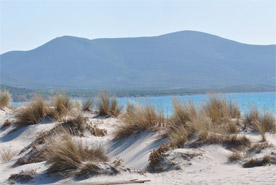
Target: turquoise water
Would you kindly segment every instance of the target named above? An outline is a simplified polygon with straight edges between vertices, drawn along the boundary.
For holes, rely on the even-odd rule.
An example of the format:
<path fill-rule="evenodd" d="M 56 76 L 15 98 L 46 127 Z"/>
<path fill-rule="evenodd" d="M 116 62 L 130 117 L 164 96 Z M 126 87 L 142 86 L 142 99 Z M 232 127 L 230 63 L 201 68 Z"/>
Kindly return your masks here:
<path fill-rule="evenodd" d="M 255 105 L 257 106 L 259 110 L 265 110 L 273 111 L 276 115 L 276 92 L 264 92 L 260 93 L 235 93 L 219 94 L 219 96 L 222 96 L 226 98 L 226 99 L 230 98 L 236 102 L 239 103 L 241 110 L 243 113 L 247 113 L 249 109 L 250 105 Z M 189 101 L 187 100 L 192 100 L 196 106 L 199 106 L 203 104 L 208 100 L 208 96 L 206 95 L 187 95 L 185 96 L 170 96 L 148 97 L 130 97 L 118 98 L 121 105 L 126 105 L 128 101 L 130 101 L 142 104 L 148 103 L 152 103 L 157 107 L 163 110 L 166 114 L 170 114 L 172 110 L 172 107 L 171 102 L 173 98 L 174 97 L 180 100 Z M 12 105 L 16 106 L 24 104 L 24 103 L 13 102 Z M 85 100 L 80 100 L 83 101 Z"/>
<path fill-rule="evenodd" d="M 218 94 L 218 95 L 226 98 L 227 99 L 231 98 L 234 102 L 236 102 L 240 105 L 241 111 L 246 114 L 249 110 L 250 106 L 254 106 L 255 105 L 257 106 L 259 110 L 268 111 L 273 111 L 276 115 L 276 92 L 263 92 L 261 93 L 236 93 Z M 129 101 L 139 102 L 137 103 L 143 104 L 147 102 L 153 103 L 156 107 L 162 108 L 164 112 L 170 114 L 172 110 L 172 108 L 171 101 L 172 101 L 174 97 L 178 99 L 179 100 L 187 101 L 192 100 L 196 106 L 200 106 L 205 103 L 208 99 L 208 96 L 204 94 L 205 95 L 196 95 L 176 96 L 169 96 L 151 97 L 125 98 L 120 98 L 119 100 L 120 104 L 125 104 Z"/>

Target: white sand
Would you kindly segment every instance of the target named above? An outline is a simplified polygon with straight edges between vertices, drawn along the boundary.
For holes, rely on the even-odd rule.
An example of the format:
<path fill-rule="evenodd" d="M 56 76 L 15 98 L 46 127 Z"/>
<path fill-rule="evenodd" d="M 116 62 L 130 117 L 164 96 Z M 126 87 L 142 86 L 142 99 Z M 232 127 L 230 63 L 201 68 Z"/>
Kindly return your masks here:
<path fill-rule="evenodd" d="M 8 162 L 0 162 L 0 184 L 8 184 L 7 180 L 11 174 L 18 173 L 22 170 L 35 170 L 38 174 L 31 183 L 36 184 L 72 184 L 85 183 L 94 184 L 134 179 L 145 180 L 151 180 L 147 184 L 161 185 L 186 184 L 215 184 L 229 184 L 233 185 L 238 184 L 263 184 L 272 185 L 276 184 L 276 165 L 248 168 L 243 168 L 241 162 L 235 163 L 229 163 L 227 158 L 232 152 L 219 145 L 206 145 L 202 147 L 193 149 L 189 148 L 177 149 L 172 150 L 167 153 L 167 159 L 172 162 L 176 163 L 180 169 L 176 170 L 171 170 L 159 173 L 149 173 L 123 172 L 115 176 L 100 176 L 92 177 L 88 179 L 80 181 L 76 181 L 71 177 L 63 179 L 54 175 L 48 176 L 46 172 L 48 165 L 46 162 L 35 163 L 12 167 L 18 158 L 22 157 L 23 154 L 14 156 L 12 160 Z M 98 118 L 91 114 L 85 113 L 85 116 L 89 117 L 89 121 L 101 128 L 107 129 L 108 135 L 104 137 L 96 137 L 88 134 L 81 138 L 76 138 L 84 141 L 86 145 L 102 145 L 106 150 L 107 155 L 112 159 L 118 157 L 123 159 L 123 165 L 129 168 L 144 171 L 148 164 L 148 158 L 151 151 L 157 148 L 167 140 L 158 140 L 159 133 L 148 132 L 144 132 L 119 141 L 113 141 L 113 132 L 120 123 L 119 119 L 111 118 Z M 18 152 L 32 142 L 40 131 L 52 129 L 57 123 L 44 121 L 45 122 L 23 128 L 11 133 L 11 130 L 15 127 L 9 127 L 0 131 L 0 149 L 2 150 L 8 147 Z M 0 127 L 6 119 L 13 120 L 13 112 L 7 109 L 0 111 Z M 276 146 L 265 149 L 260 153 L 251 157 L 261 157 L 274 152 L 276 156 Z M 259 142 L 261 138 L 259 134 L 245 134 L 254 142 Z M 276 145 L 276 135 L 268 134 L 267 139 L 269 143 Z M 185 154 L 194 153 L 201 154 L 191 159 L 185 158 Z"/>

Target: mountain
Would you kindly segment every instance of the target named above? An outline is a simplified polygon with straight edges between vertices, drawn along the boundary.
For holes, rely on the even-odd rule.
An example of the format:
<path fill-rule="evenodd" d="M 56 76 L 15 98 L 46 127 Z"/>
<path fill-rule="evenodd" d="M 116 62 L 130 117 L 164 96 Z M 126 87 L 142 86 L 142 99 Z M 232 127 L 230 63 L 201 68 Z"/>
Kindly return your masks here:
<path fill-rule="evenodd" d="M 152 37 L 97 39 L 92 40 L 69 36 L 58 37 L 39 47 L 29 51 L 13 51 L 5 53 L 1 55 L 1 82 L 5 84 L 19 87 L 38 88 L 79 88 L 83 89 L 112 88 L 189 88 L 208 87 L 263 84 L 268 85 L 275 85 L 275 45 L 252 45 L 240 43 L 209 34 L 193 31 L 183 31 Z"/>

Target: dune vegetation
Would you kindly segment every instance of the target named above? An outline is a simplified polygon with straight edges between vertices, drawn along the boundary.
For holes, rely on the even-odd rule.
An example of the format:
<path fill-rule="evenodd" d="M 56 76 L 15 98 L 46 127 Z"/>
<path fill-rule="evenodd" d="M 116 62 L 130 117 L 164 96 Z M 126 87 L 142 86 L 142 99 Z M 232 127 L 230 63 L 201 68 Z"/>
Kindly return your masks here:
<path fill-rule="evenodd" d="M 0 109 L 4 108 L 5 107 L 9 106 L 9 104 L 12 100 L 10 93 L 7 91 L 4 91 L 0 92 Z"/>
<path fill-rule="evenodd" d="M 88 162 L 103 162 L 108 160 L 108 159 L 105 155 L 102 148 L 89 149 L 88 147 L 84 147 L 82 143 L 73 141 L 72 137 L 67 133 L 62 133 L 64 134 L 60 135 L 53 140 L 47 141 L 47 149 L 45 154 L 47 162 L 51 164 L 47 171 L 49 173 L 57 173 L 64 176 L 69 174 L 73 171 L 76 170 L 81 167 L 83 163 Z"/>
<path fill-rule="evenodd" d="M 100 117 L 101 116 L 112 116 L 116 117 L 121 113 L 122 109 L 123 108 L 119 106 L 118 101 L 116 97 L 117 96 L 112 96 L 114 97 L 109 96 L 107 92 L 102 92 L 99 94 L 97 107 L 98 109 Z"/>
<path fill-rule="evenodd" d="M 44 100 L 40 97 L 39 97 L 34 100 L 28 105 L 24 107 L 17 112 L 15 116 L 16 120 L 16 123 L 21 126 L 27 125 L 36 124 L 42 121 L 43 118 L 47 116 L 48 112 L 48 108 L 47 105 Z"/>
<path fill-rule="evenodd" d="M 0 161 L 5 162 L 10 161 L 17 153 L 17 152 L 10 148 L 4 148 L 4 149 L 2 148 L 0 152 Z"/>
<path fill-rule="evenodd" d="M 58 94 L 52 99 L 52 103 L 51 101 L 48 115 L 51 119 L 58 120 L 62 118 L 68 114 L 72 109 L 73 107 L 73 103 L 70 97 L 64 94 Z"/>
<path fill-rule="evenodd" d="M 88 99 L 90 100 L 86 100 L 82 105 L 82 111 L 89 111 L 93 110 L 94 104 L 94 100 L 92 99 Z"/>
<path fill-rule="evenodd" d="M 20 156 L 16 158 L 14 166 L 47 161 L 47 173 L 53 173 L 65 177 L 72 176 L 76 178 L 87 178 L 95 175 L 106 174 L 113 175 L 127 169 L 122 166 L 124 160 L 111 158 L 106 154 L 106 146 L 89 145 L 92 140 L 98 137 L 111 143 L 114 148 L 117 143 L 121 143 L 122 147 L 130 145 L 133 138 L 148 137 L 150 133 L 158 135 L 154 145 L 149 147 L 148 162 L 145 171 L 150 172 L 159 172 L 177 168 L 172 167 L 175 163 L 169 161 L 177 157 L 172 155 L 173 150 L 182 149 L 198 149 L 202 147 L 216 145 L 225 149 L 228 163 L 237 163 L 246 168 L 271 164 L 275 164 L 275 158 L 267 153 L 262 157 L 250 157 L 275 146 L 267 141 L 267 135 L 276 133 L 276 121 L 273 112 L 262 112 L 252 106 L 248 114 L 242 115 L 238 103 L 218 95 L 209 95 L 209 99 L 200 106 L 196 106 L 192 101 L 181 101 L 176 98 L 172 100 L 172 113 L 168 116 L 158 107 L 150 103 L 141 104 L 130 102 L 124 107 L 120 105 L 117 98 L 106 93 L 100 93 L 98 98 L 86 101 L 81 104 L 75 101 L 65 94 L 58 94 L 50 101 L 46 101 L 39 96 L 26 105 L 17 108 L 11 121 L 7 119 L 1 126 L 2 131 L 15 125 L 16 127 L 39 126 L 45 118 L 52 126 L 47 130 L 41 130 L 29 145 L 24 148 L 19 152 Z M 3 150 L 0 155 L 2 161 L 9 161 L 17 156 L 17 151 Z M 185 154 L 182 158 L 189 160 L 204 155 L 197 151 Z M 256 136 L 260 139 L 257 143 L 252 137 Z"/>
<path fill-rule="evenodd" d="M 117 129 L 116 135 L 115 137 L 116 139 L 123 138 L 136 134 L 143 131 L 153 131 L 166 126 L 167 121 L 162 111 L 158 111 L 154 106 L 153 104 L 148 103 L 145 105 L 139 105 L 131 103 L 130 102 L 127 106 L 126 111 L 120 118 L 121 119 L 123 124 L 119 125 Z"/>

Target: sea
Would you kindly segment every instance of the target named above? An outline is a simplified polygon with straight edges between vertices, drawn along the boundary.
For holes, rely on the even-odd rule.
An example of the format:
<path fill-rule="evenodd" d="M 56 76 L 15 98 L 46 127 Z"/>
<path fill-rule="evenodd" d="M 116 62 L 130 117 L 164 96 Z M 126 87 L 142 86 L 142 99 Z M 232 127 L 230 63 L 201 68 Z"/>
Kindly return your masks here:
<path fill-rule="evenodd" d="M 250 108 L 255 106 L 261 111 L 268 111 L 273 112 L 276 116 L 276 92 L 253 92 L 249 93 L 232 93 L 216 94 L 216 95 L 224 98 L 229 101 L 230 99 L 234 102 L 239 104 L 241 112 L 245 114 L 249 112 Z M 213 95 L 201 94 L 195 95 L 173 96 L 158 96 L 150 97 L 152 96 L 146 97 L 126 97 L 118 98 L 119 104 L 125 108 L 128 102 L 132 102 L 140 104 L 145 104 L 150 103 L 154 105 L 158 109 L 163 111 L 167 115 L 171 115 L 173 108 L 171 103 L 174 98 L 176 98 L 181 101 L 185 102 L 192 101 L 195 106 L 199 107 L 205 104 L 208 100 L 208 96 L 212 96 Z M 27 104 L 29 102 L 12 102 L 12 106 L 18 106 L 23 104 Z M 81 102 L 86 100 L 84 99 L 74 99 L 74 101 L 79 101 Z"/>

